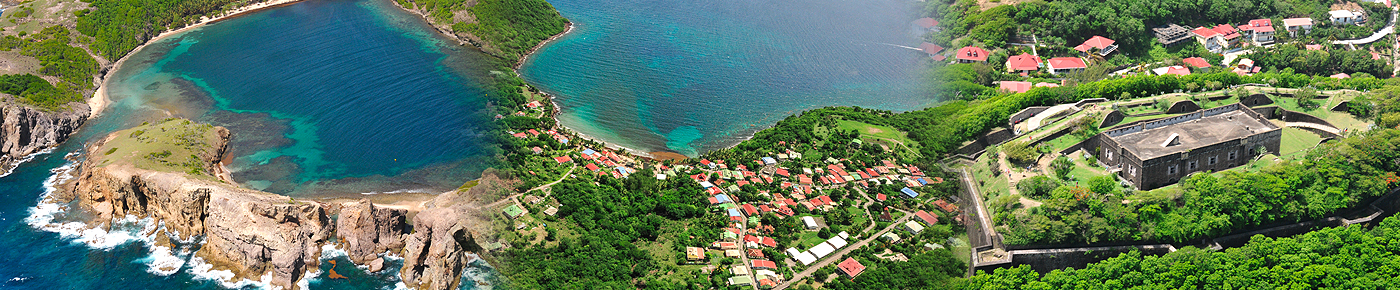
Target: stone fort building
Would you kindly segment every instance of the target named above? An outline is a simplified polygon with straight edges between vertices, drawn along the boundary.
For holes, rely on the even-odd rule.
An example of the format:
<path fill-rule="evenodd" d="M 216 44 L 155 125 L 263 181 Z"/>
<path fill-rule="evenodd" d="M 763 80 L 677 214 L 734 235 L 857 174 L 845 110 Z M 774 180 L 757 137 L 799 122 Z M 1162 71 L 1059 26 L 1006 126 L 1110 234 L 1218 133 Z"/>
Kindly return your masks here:
<path fill-rule="evenodd" d="M 1081 148 L 1098 154 L 1098 160 L 1105 165 L 1114 173 L 1133 184 L 1138 190 L 1149 190 L 1176 183 L 1182 178 L 1194 172 L 1219 171 L 1246 164 L 1258 153 L 1266 152 L 1278 154 L 1282 135 L 1281 128 L 1269 122 L 1264 116 L 1239 103 L 1216 108 L 1201 110 L 1183 115 L 1147 121 L 1127 126 L 1121 126 L 1095 136 Z"/>

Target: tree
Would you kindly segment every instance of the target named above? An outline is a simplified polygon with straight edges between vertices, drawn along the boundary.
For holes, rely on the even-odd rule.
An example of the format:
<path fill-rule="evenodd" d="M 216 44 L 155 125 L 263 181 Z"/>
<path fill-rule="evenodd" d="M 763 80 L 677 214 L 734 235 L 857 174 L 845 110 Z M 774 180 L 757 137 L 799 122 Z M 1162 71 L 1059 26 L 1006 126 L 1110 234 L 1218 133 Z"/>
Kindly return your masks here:
<path fill-rule="evenodd" d="M 1052 161 L 1050 164 L 1050 167 L 1053 171 L 1056 177 L 1062 180 L 1067 180 L 1067 177 L 1073 169 L 1075 165 L 1068 157 L 1064 156 L 1060 156 Z"/>
<path fill-rule="evenodd" d="M 1034 162 L 1039 156 L 1037 149 L 1030 146 L 1024 141 L 1017 140 L 1008 142 L 1000 146 L 1000 150 L 1012 163 L 1024 164 Z"/>

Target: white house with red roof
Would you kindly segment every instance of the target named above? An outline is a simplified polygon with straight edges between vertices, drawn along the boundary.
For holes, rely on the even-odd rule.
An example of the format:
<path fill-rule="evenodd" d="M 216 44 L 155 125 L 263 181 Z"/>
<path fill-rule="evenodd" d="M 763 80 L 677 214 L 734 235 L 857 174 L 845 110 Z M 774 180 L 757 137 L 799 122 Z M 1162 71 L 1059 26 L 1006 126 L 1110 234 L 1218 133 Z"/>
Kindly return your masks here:
<path fill-rule="evenodd" d="M 1248 22 L 1248 24 L 1239 26 L 1241 33 L 1255 44 L 1260 46 L 1274 43 L 1274 36 L 1275 30 L 1270 19 L 1255 19 Z"/>
<path fill-rule="evenodd" d="M 1151 70 L 1155 73 L 1159 75 L 1172 75 L 1185 76 L 1190 74 L 1190 70 L 1185 67 L 1181 66 L 1172 66 L 1168 67 L 1164 67 L 1158 68 Z"/>
<path fill-rule="evenodd" d="M 1091 52 L 1091 50 L 1095 51 L 1102 56 L 1106 56 L 1116 50 L 1117 46 L 1114 45 L 1115 41 L 1101 36 L 1095 35 L 1080 45 L 1075 47 L 1074 49 L 1086 54 Z"/>
<path fill-rule="evenodd" d="M 1200 44 L 1204 46 L 1209 52 L 1220 53 L 1224 50 L 1222 45 L 1224 42 L 1220 33 L 1213 29 L 1204 27 L 1198 27 L 1192 31 L 1192 33 Z"/>
<path fill-rule="evenodd" d="M 842 275 L 847 277 L 852 280 L 859 275 L 867 268 L 856 260 L 850 257 L 849 257 L 841 262 L 837 264 L 837 268 Z"/>
<path fill-rule="evenodd" d="M 1221 35 L 1222 44 L 1224 49 L 1232 48 L 1237 46 L 1239 42 L 1243 37 L 1235 28 L 1236 27 L 1226 24 L 1220 24 L 1212 29 Z"/>
<path fill-rule="evenodd" d="M 1049 72 L 1053 74 L 1067 73 L 1072 72 L 1082 71 L 1087 68 L 1087 64 L 1082 59 L 1075 57 L 1058 57 L 1056 58 L 1052 58 L 1047 61 Z"/>
<path fill-rule="evenodd" d="M 971 46 L 959 48 L 955 57 L 959 63 L 963 63 L 986 62 L 990 52 L 979 47 Z"/>
<path fill-rule="evenodd" d="M 1025 53 L 1010 57 L 1006 62 L 1007 71 L 1011 73 L 1019 73 L 1023 75 L 1026 75 L 1030 73 L 1039 71 L 1041 66 L 1041 60 L 1038 56 Z"/>
<path fill-rule="evenodd" d="M 1289 18 L 1282 20 L 1285 27 L 1285 29 L 1289 31 L 1291 37 L 1296 37 L 1298 31 L 1303 31 L 1304 34 L 1309 34 L 1313 27 L 1313 20 L 1310 18 Z"/>

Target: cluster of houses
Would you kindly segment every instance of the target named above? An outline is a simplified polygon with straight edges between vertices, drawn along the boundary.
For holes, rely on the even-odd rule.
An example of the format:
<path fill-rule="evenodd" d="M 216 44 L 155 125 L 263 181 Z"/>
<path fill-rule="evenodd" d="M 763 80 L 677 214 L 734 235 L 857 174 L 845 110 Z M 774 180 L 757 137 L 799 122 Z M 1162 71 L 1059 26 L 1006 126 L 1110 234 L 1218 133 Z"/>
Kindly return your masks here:
<path fill-rule="evenodd" d="M 566 135 L 558 133 L 554 130 L 548 130 L 541 132 L 535 129 L 527 129 L 527 130 L 519 132 L 510 131 L 511 137 L 520 138 L 534 138 L 542 134 L 548 135 L 553 139 L 557 141 L 561 144 L 568 144 L 570 140 Z M 535 154 L 539 154 L 543 152 L 543 149 L 538 147 L 533 147 L 532 150 Z"/>

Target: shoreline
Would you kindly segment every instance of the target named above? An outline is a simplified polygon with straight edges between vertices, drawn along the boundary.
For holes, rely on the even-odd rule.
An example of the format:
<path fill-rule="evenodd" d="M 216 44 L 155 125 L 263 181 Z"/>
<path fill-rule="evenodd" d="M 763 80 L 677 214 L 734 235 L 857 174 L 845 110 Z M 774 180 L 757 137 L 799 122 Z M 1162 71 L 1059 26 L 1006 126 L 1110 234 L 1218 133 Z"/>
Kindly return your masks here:
<path fill-rule="evenodd" d="M 304 0 L 271 0 L 233 9 L 222 15 L 211 18 L 203 17 L 197 22 L 178 29 L 165 31 L 146 41 L 121 57 L 113 63 L 102 76 L 94 93 L 86 102 L 91 110 L 89 118 L 97 118 L 110 102 L 107 90 L 112 74 L 120 68 L 130 57 L 153 43 L 174 35 L 220 21 L 225 20 L 251 12 L 297 3 Z"/>
<path fill-rule="evenodd" d="M 566 22 L 566 30 L 558 34 L 552 36 L 541 42 L 529 50 L 517 60 L 517 62 L 513 68 L 516 72 L 517 75 L 519 75 L 518 71 L 528 59 L 536 53 L 540 49 L 546 45 L 570 33 L 576 28 L 572 21 Z"/>

